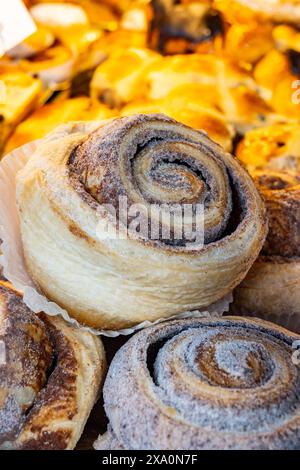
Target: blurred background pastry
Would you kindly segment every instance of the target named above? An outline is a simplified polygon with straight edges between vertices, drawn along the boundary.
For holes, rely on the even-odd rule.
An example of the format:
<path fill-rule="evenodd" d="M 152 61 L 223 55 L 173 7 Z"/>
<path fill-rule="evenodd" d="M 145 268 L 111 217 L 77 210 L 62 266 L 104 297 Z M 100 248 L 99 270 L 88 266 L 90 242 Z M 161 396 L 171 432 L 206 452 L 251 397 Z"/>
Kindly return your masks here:
<path fill-rule="evenodd" d="M 265 200 L 269 218 L 269 233 L 259 258 L 254 264 L 245 280 L 236 290 L 233 311 L 246 314 L 258 316 L 278 322 L 293 330 L 300 331 L 300 162 L 300 125 L 278 124 L 273 126 L 249 132 L 238 146 L 237 155 L 248 168 Z"/>
<path fill-rule="evenodd" d="M 299 437 L 300 406 L 298 388 L 300 369 L 292 362 L 293 342 L 299 340 L 299 336 L 268 322 L 237 317 L 229 317 L 222 319 L 189 319 L 162 323 L 148 328 L 134 335 L 116 354 L 110 366 L 104 387 L 104 403 L 109 422 L 108 431 L 96 441 L 94 447 L 99 450 L 232 450 L 243 449 L 252 450 L 298 449 L 300 444 Z"/>
<path fill-rule="evenodd" d="M 262 247 L 267 231 L 264 206 L 251 178 L 234 157 L 227 153 L 204 134 L 186 126 L 162 114 L 141 114 L 115 119 L 108 122 L 73 123 L 59 128 L 39 143 L 36 151 L 17 178 L 17 196 L 24 253 L 28 270 L 36 285 L 51 299 L 64 308 L 81 323 L 101 329 L 117 330 L 136 325 L 146 320 L 153 321 L 191 310 L 204 309 L 224 298 L 243 279 Z M 119 198 L 125 196 L 129 209 L 136 204 L 143 205 L 146 211 L 143 227 L 136 231 L 132 227 L 130 213 L 123 216 Z M 196 222 L 197 204 L 204 205 L 204 225 Z M 191 214 L 181 218 L 185 203 L 192 209 Z M 154 203 L 162 207 L 163 215 L 150 209 Z M 172 225 L 166 221 L 167 210 L 171 211 Z M 118 220 L 117 234 L 109 236 Z M 158 234 L 148 228 L 158 223 Z M 180 214 L 173 213 L 174 204 L 180 207 Z"/>

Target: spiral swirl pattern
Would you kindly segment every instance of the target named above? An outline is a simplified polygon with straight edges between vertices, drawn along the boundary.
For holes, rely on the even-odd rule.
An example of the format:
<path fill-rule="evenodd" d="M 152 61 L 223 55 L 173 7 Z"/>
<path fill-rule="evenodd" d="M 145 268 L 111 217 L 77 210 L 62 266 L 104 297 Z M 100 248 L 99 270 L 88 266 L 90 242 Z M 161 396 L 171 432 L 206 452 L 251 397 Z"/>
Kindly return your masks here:
<path fill-rule="evenodd" d="M 260 251 L 266 234 L 265 208 L 252 180 L 236 160 L 201 132 L 196 131 L 166 116 L 165 115 L 137 115 L 101 123 L 74 124 L 58 129 L 41 144 L 27 166 L 18 176 L 18 200 L 25 257 L 32 277 L 42 291 L 82 322 L 91 326 L 106 329 L 118 329 L 134 325 L 145 320 L 153 320 L 209 306 L 223 298 L 242 280 Z M 130 230 L 136 221 L 130 210 L 134 205 L 145 209 L 147 220 L 143 231 Z M 197 209 L 199 204 L 204 213 L 204 223 L 197 224 Z M 124 218 L 120 210 L 120 198 L 126 199 L 127 212 Z M 106 235 L 107 228 L 112 229 L 117 226 L 116 237 Z M 153 226 L 158 229 L 153 237 Z"/>
<path fill-rule="evenodd" d="M 47 317 L 43 314 L 36 315 L 24 303 L 21 295 L 8 283 L 0 281 L 0 341 L 4 343 L 5 359 L 0 361 L 0 449 L 31 450 L 56 450 L 71 449 L 75 447 L 95 400 L 104 370 L 104 351 L 101 343 L 88 332 L 80 331 L 65 323 L 62 319 Z"/>
<path fill-rule="evenodd" d="M 183 320 L 157 325 L 137 334 L 117 353 L 110 367 L 104 389 L 105 408 L 110 421 L 109 442 L 126 449 L 296 449 L 300 443 L 300 402 L 299 398 L 300 368 L 292 363 L 292 342 L 300 338 L 270 323 L 236 317 L 222 319 Z M 105 448 L 106 444 L 102 436 L 96 448 Z"/>

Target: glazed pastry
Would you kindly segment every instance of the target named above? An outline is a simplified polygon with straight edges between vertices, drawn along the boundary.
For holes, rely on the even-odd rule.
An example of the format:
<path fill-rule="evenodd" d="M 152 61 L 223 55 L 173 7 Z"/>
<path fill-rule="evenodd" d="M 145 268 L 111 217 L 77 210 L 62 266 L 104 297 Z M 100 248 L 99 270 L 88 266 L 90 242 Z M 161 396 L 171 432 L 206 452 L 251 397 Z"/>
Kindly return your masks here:
<path fill-rule="evenodd" d="M 87 419 L 97 397 L 99 387 L 104 374 L 105 364 L 105 355 L 101 340 L 85 331 L 72 327 L 61 318 L 47 316 L 43 314 L 36 315 L 26 307 L 21 296 L 7 283 L 0 281 L 1 310 L 0 331 L 0 339 L 5 348 L 5 360 L 0 363 L 0 449 L 37 450 L 54 450 L 73 449 L 80 437 Z"/>
<path fill-rule="evenodd" d="M 152 114 L 116 119 L 108 123 L 72 124 L 59 128 L 42 141 L 24 169 L 18 174 L 17 195 L 24 252 L 29 273 L 36 284 L 50 299 L 55 301 L 81 322 L 102 329 L 118 329 L 135 325 L 145 320 L 155 320 L 187 311 L 206 307 L 226 296 L 244 277 L 260 251 L 266 234 L 265 209 L 253 182 L 237 161 L 206 136 L 163 115 Z M 142 206 L 144 217 L 139 222 L 132 213 Z M 195 215 L 200 218 L 198 203 L 204 210 L 204 223 L 197 221 Z M 182 221 L 183 205 L 191 210 Z M 121 197 L 126 198 L 125 219 Z"/>
<path fill-rule="evenodd" d="M 242 449 L 253 450 L 297 449 L 300 445 L 300 402 L 298 390 L 300 368 L 292 362 L 293 345 L 300 337 L 268 322 L 237 317 L 229 317 L 221 319 L 180 320 L 158 324 L 136 334 L 117 352 L 110 366 L 104 387 L 104 403 L 109 422 L 108 433 L 100 438 L 93 446 L 99 450 L 125 449 L 130 450 L 232 450 Z"/>
<path fill-rule="evenodd" d="M 273 126 L 250 132 L 239 146 L 237 155 L 247 166 L 265 200 L 269 218 L 269 233 L 259 259 L 255 262 L 245 280 L 236 290 L 233 311 L 246 314 L 252 314 L 276 321 L 292 329 L 300 331 L 300 189 L 300 125 L 281 125 Z"/>
<path fill-rule="evenodd" d="M 147 90 L 144 78 L 145 70 L 149 64 L 160 56 L 153 51 L 147 49 L 137 48 L 131 48 L 129 49 L 116 51 L 103 63 L 97 68 L 93 76 L 91 84 L 91 97 L 100 101 L 112 107 L 117 107 L 135 99 L 141 98 L 146 95 Z"/>
<path fill-rule="evenodd" d="M 93 103 L 88 97 L 79 97 L 56 102 L 45 105 L 34 112 L 25 120 L 18 125 L 5 146 L 5 154 L 20 146 L 34 140 L 42 138 L 60 124 L 80 119 L 82 121 L 107 119 L 115 116 L 115 113 L 104 105 Z"/>
<path fill-rule="evenodd" d="M 2 73 L 0 69 L 0 82 L 1 87 L 0 94 L 0 114 L 1 118 L 0 127 L 0 154 L 1 154 L 6 141 L 16 125 L 31 111 L 35 108 L 41 95 L 42 88 L 42 84 L 40 80 L 36 78 L 33 78 L 22 72 L 13 70 Z M 2 94 L 4 94 L 4 99 L 2 99 Z"/>

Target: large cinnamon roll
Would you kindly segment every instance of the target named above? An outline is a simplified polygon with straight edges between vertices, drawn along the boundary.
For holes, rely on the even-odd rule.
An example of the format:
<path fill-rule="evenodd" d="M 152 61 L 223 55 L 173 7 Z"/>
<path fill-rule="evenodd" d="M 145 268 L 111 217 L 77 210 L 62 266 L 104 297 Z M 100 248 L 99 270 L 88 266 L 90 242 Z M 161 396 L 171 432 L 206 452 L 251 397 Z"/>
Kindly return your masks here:
<path fill-rule="evenodd" d="M 77 329 L 67 324 L 60 318 L 34 314 L 24 303 L 21 296 L 7 283 L 0 281 L 1 310 L 0 315 L 0 338 L 3 354 L 0 365 L 0 449 L 46 450 L 73 449 L 77 443 L 96 398 L 104 372 L 105 364 L 104 350 L 100 340 L 86 331 Z"/>
<path fill-rule="evenodd" d="M 300 125 L 282 125 L 273 126 L 249 132 L 239 146 L 237 155 L 247 166 L 265 200 L 269 219 L 269 232 L 260 257 L 254 264 L 243 283 L 236 289 L 234 311 L 247 314 L 253 314 L 275 320 L 293 329 L 300 330 L 300 194 Z"/>
<path fill-rule="evenodd" d="M 81 322 L 101 329 L 117 329 L 137 324 L 145 320 L 155 320 L 187 311 L 206 307 L 223 298 L 243 279 L 261 249 L 266 233 L 265 211 L 264 206 L 252 180 L 237 161 L 206 136 L 163 115 L 149 114 L 121 118 L 105 123 L 75 123 L 59 128 L 41 143 L 17 179 L 17 196 L 25 258 L 31 277 L 43 292 Z"/>
<path fill-rule="evenodd" d="M 95 443 L 95 449 L 135 449 L 191 450 L 214 449 L 297 449 L 300 445 L 300 405 L 299 392 L 300 368 L 292 360 L 294 341 L 299 340 L 298 336 L 267 322 L 236 317 L 229 317 L 222 319 L 182 320 L 164 323 L 148 328 L 132 337 L 117 353 L 110 366 L 104 387 L 104 404 L 110 423 L 108 432 Z"/>

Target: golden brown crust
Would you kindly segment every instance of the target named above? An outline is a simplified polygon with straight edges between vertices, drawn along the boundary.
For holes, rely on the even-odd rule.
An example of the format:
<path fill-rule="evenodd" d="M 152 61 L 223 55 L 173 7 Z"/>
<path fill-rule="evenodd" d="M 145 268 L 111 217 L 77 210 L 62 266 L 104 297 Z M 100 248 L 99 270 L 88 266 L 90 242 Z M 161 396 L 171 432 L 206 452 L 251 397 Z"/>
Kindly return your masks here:
<path fill-rule="evenodd" d="M 269 232 L 260 257 L 253 265 L 246 278 L 235 290 L 233 311 L 242 314 L 254 314 L 287 325 L 292 329 L 299 329 L 298 322 L 300 299 L 299 295 L 300 289 L 300 154 L 300 126 L 296 124 L 278 124 L 248 132 L 238 148 L 237 155 L 249 170 L 266 203 L 269 222 Z"/>
<path fill-rule="evenodd" d="M 0 282 L 1 310 L 0 314 L 1 338 L 5 345 L 6 355 L 6 363 L 0 366 L 0 414 L 1 418 L 0 433 L 0 447 L 5 448 L 48 450 L 69 449 L 74 448 L 96 398 L 99 386 L 103 375 L 105 362 L 103 348 L 99 340 L 88 333 L 79 331 L 68 325 L 60 318 L 48 317 L 43 314 L 37 315 L 30 311 L 23 302 L 22 297 L 11 288 L 9 284 Z"/>
<path fill-rule="evenodd" d="M 260 256 L 254 264 L 248 274 L 246 278 L 234 291 L 234 302 L 232 308 L 232 312 L 236 314 L 252 315 L 267 319 L 283 325 L 293 331 L 300 332 L 300 257 Z"/>

